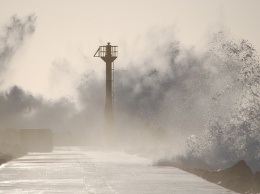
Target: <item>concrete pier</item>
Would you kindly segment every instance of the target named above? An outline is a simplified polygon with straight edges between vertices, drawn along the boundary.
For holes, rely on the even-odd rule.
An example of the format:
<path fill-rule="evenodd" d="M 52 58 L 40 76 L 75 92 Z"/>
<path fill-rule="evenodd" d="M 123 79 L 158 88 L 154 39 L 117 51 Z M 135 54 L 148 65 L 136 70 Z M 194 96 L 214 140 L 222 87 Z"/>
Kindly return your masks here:
<path fill-rule="evenodd" d="M 96 148 L 76 147 L 60 147 L 54 149 L 53 153 L 31 153 L 25 156 L 12 161 L 5 164 L 0 167 L 0 193 L 9 194 L 16 194 L 55 193 L 70 193 L 112 194 L 171 194 L 188 193 L 208 194 L 235 193 L 217 185 L 210 183 L 196 176 L 172 167 L 158 167 L 152 166 L 150 160 L 136 156 L 127 154 L 123 152 L 107 151 L 102 151 Z"/>

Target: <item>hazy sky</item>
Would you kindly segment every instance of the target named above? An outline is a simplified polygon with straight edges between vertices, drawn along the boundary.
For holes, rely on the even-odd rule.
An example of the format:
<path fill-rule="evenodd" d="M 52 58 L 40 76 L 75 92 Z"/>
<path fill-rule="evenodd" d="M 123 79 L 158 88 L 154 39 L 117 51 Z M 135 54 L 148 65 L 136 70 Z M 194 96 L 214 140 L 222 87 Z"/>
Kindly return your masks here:
<path fill-rule="evenodd" d="M 208 35 L 223 27 L 228 28 L 235 36 L 247 39 L 255 45 L 258 50 L 260 50 L 260 27 L 259 23 L 260 13 L 260 0 L 254 0 L 156 0 L 133 0 L 129 1 L 119 0 L 100 0 L 96 1 L 86 0 L 0 0 L 0 25 L 2 26 L 6 24 L 10 21 L 10 17 L 15 14 L 22 18 L 34 12 L 37 17 L 37 24 L 35 33 L 12 61 L 13 69 L 10 71 L 3 87 L 8 87 L 9 85 L 16 84 L 34 93 L 56 98 L 64 95 L 68 95 L 74 92 L 74 86 L 77 85 L 78 77 L 91 69 L 104 70 L 103 61 L 92 57 L 99 45 L 102 45 L 109 41 L 113 44 L 119 46 L 119 54 L 125 48 L 131 48 L 129 53 L 135 52 L 134 47 L 135 40 L 149 31 L 154 29 L 165 28 L 173 28 L 177 37 L 183 45 L 189 47 L 203 44 Z M 116 63 L 119 67 L 125 60 L 120 59 L 121 64 Z M 125 45 L 130 44 L 131 47 Z"/>

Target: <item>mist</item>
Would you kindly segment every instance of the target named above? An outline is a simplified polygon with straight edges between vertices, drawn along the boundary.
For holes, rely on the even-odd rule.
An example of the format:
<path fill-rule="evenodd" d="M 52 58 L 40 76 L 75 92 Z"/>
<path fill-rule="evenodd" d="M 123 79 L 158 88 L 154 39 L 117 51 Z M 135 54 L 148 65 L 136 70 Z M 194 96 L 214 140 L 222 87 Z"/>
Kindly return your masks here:
<path fill-rule="evenodd" d="M 175 32 L 172 27 L 158 30 L 154 29 L 150 30 L 138 40 L 134 53 L 128 53 L 132 58 L 126 57 L 126 62 L 123 57 L 127 54 L 122 51 L 123 55 L 116 66 L 115 73 L 115 106 L 116 122 L 120 123 L 121 120 L 132 119 L 140 120 L 144 124 L 148 123 L 156 127 L 162 127 L 168 130 L 185 136 L 195 132 L 200 132 L 206 123 L 212 95 L 221 91 L 225 85 L 225 80 L 229 80 L 229 73 L 224 73 L 222 62 L 215 57 L 210 51 L 203 54 L 196 54 L 196 48 L 184 48 L 175 36 Z M 18 83 L 14 86 L 2 91 L 1 96 L 1 104 L 7 108 L 1 109 L 5 122 L 1 123 L 3 128 L 10 127 L 47 127 L 56 130 L 65 130 L 78 128 L 83 129 L 87 120 L 94 120 L 87 118 L 93 116 L 99 121 L 103 119 L 104 91 L 104 78 L 100 78 L 97 72 L 82 72 L 78 77 L 78 84 L 74 84 L 78 99 L 71 99 L 65 96 L 61 99 L 54 100 L 50 99 L 45 99 L 42 95 L 36 96 L 21 88 Z M 34 35 L 36 18 L 35 15 L 29 15 L 24 20 L 20 19 L 16 16 L 12 17 L 10 24 L 5 27 L 3 31 L 9 31 L 13 33 L 6 32 L 2 39 L 7 40 L 3 47 L 2 64 L 6 70 L 11 69 L 11 61 L 19 51 L 19 48 L 26 44 L 28 37 Z M 68 85 L 74 83 L 70 81 L 74 76 L 73 67 L 65 57 L 64 60 L 54 61 L 50 79 L 52 83 L 62 82 Z M 125 118 L 120 119 L 120 115 L 124 115 Z M 125 64 L 120 68 L 122 61 Z M 153 40 L 157 40 L 155 45 Z"/>
<path fill-rule="evenodd" d="M 167 157 L 169 161 L 199 161 L 204 160 L 205 166 L 222 167 L 238 159 L 236 154 L 229 162 L 226 156 L 230 152 L 214 152 L 215 147 L 206 151 L 200 148 L 210 143 L 212 135 L 216 133 L 214 122 L 221 123 L 221 134 L 238 106 L 239 99 L 242 99 L 244 83 L 236 80 L 241 79 L 241 71 L 244 61 L 233 53 L 236 44 L 231 35 L 223 30 L 210 34 L 203 52 L 195 46 L 190 48 L 184 47 L 176 35 L 175 27 L 170 26 L 164 28 L 148 30 L 146 34 L 136 37 L 135 48 L 131 49 L 132 45 L 125 41 L 120 41 L 119 50 L 123 52 L 115 62 L 115 78 L 114 85 L 115 97 L 114 101 L 115 125 L 118 147 L 136 152 L 148 149 L 150 154 L 157 157 L 163 154 L 162 158 Z M 68 95 L 58 99 L 47 98 L 43 95 L 36 95 L 22 87 L 17 83 L 7 88 L 4 84 L 13 70 L 12 65 L 18 66 L 20 61 L 14 60 L 16 56 L 22 53 L 22 48 L 28 45 L 31 38 L 36 30 L 36 15 L 30 15 L 21 19 L 15 16 L 1 29 L 1 40 L 0 60 L 2 89 L 0 93 L 0 114 L 1 118 L 0 129 L 46 128 L 56 132 L 65 132 L 74 137 L 74 144 L 97 144 L 101 142 L 104 124 L 105 78 L 104 73 L 93 70 L 88 70 L 78 73 L 74 70 L 75 65 L 65 58 L 53 61 L 49 79 L 52 84 L 65 85 L 73 88 L 75 99 Z M 217 164 L 213 160 L 205 159 L 211 151 L 213 155 L 220 154 L 219 158 L 224 160 Z M 84 61 L 86 66 L 92 66 L 92 53 L 84 53 L 80 57 L 90 59 Z M 249 157 L 250 161 L 254 159 L 255 155 Z"/>

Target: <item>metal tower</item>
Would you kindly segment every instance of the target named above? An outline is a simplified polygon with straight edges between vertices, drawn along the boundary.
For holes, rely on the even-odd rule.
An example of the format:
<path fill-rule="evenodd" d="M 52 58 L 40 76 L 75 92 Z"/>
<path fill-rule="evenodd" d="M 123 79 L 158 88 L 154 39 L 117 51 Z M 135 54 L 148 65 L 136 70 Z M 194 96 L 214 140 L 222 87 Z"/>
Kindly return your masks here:
<path fill-rule="evenodd" d="M 118 47 L 116 46 L 111 46 L 108 42 L 106 46 L 99 46 L 99 48 L 96 52 L 94 56 L 94 57 L 98 57 L 102 58 L 102 60 L 106 62 L 106 93 L 105 112 L 105 121 L 106 127 L 111 129 L 113 126 L 113 89 L 114 69 L 114 61 L 117 57 L 118 53 Z"/>

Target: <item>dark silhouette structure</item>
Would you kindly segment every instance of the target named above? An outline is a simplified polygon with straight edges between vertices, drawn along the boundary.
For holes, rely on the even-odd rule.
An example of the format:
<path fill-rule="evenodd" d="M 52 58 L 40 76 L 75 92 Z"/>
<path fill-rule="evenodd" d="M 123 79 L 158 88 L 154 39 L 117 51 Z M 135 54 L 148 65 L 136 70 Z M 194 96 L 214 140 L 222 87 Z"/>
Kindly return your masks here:
<path fill-rule="evenodd" d="M 110 131 L 113 127 L 113 90 L 114 70 L 114 61 L 117 57 L 118 53 L 118 48 L 119 47 L 110 45 L 108 42 L 106 46 L 100 46 L 99 48 L 96 52 L 94 56 L 95 57 L 99 57 L 104 61 L 106 62 L 106 93 L 105 112 L 105 121 L 106 129 L 107 127 Z"/>

